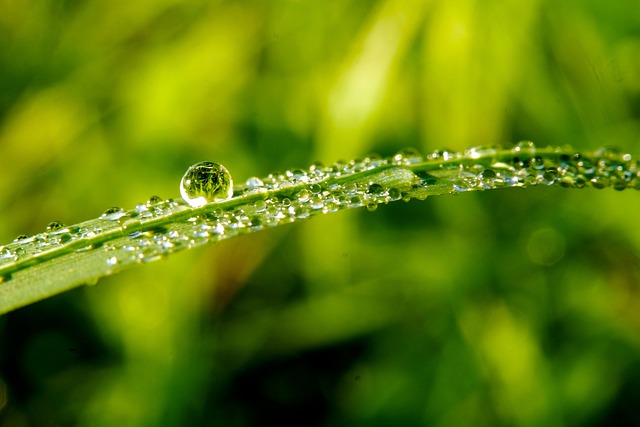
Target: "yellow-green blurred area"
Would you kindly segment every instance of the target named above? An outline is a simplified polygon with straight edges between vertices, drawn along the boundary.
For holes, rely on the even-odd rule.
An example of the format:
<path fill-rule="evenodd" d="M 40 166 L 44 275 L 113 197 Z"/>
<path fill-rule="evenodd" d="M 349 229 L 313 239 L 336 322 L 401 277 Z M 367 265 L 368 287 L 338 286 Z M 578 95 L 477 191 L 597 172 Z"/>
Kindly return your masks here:
<path fill-rule="evenodd" d="M 533 188 L 449 196 L 379 207 L 376 212 L 348 211 L 273 229 L 168 257 L 0 317 L 0 426 L 348 425 L 353 426 L 588 426 L 637 424 L 640 404 L 640 192 L 591 189 Z M 611 145 L 640 156 L 640 10 L 637 0 L 379 0 L 113 1 L 0 0 L 0 242 L 43 230 L 52 219 L 72 224 L 96 217 L 112 205 L 130 208 L 152 196 L 177 197 L 180 177 L 190 164 L 208 159 L 226 165 L 237 182 L 276 171 L 362 157 L 371 151 L 389 155 L 408 145 L 427 151 L 509 143 L 528 138 L 540 146 L 570 144 L 580 151 Z"/>

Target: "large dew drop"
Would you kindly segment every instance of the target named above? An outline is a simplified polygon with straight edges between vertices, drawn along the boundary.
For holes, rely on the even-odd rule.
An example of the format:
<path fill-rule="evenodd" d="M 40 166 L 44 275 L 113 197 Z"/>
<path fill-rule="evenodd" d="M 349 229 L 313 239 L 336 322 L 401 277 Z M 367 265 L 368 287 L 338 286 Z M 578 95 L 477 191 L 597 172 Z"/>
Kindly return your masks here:
<path fill-rule="evenodd" d="M 212 162 L 201 162 L 190 166 L 182 178 L 180 185 L 180 191 L 183 198 L 188 204 L 195 208 L 203 206 L 210 202 L 226 200 L 233 195 L 233 184 L 231 175 L 225 167 L 219 164 Z"/>

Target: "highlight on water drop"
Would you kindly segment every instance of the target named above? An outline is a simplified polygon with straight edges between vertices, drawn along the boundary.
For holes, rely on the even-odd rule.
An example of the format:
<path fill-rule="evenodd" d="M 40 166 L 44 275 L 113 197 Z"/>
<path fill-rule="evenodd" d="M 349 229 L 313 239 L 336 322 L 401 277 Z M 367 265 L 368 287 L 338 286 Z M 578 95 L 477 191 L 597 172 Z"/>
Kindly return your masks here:
<path fill-rule="evenodd" d="M 199 162 L 189 167 L 182 178 L 180 185 L 180 193 L 184 200 L 192 207 L 196 208 L 212 202 L 225 200 L 233 196 L 233 184 L 231 175 L 225 167 L 217 163 L 211 162 Z"/>

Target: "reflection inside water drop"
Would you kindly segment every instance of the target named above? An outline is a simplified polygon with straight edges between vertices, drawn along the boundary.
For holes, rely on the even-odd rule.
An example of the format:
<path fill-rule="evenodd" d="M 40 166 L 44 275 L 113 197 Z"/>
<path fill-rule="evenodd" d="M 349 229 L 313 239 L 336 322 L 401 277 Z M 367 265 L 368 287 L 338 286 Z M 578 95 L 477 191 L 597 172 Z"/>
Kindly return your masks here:
<path fill-rule="evenodd" d="M 227 169 L 223 166 L 217 163 L 211 162 L 201 162 L 195 164 L 188 168 L 181 181 L 180 186 L 181 197 L 192 207 L 200 207 L 211 202 L 225 200 L 233 196 L 233 184 L 231 176 Z"/>

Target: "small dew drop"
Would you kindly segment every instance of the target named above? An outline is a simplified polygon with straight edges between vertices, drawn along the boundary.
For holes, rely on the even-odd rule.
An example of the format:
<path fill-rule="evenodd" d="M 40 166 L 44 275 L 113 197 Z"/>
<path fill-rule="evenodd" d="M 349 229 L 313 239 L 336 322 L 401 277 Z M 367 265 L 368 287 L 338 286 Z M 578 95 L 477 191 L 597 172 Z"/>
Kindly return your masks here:
<path fill-rule="evenodd" d="M 318 194 L 322 191 L 322 187 L 318 184 L 312 184 L 309 188 L 310 192 L 314 194 Z"/>
<path fill-rule="evenodd" d="M 375 183 L 373 183 L 368 186 L 367 193 L 375 195 L 379 195 L 383 193 L 384 192 L 384 188 L 382 185 Z"/>
<path fill-rule="evenodd" d="M 484 169 L 482 173 L 482 178 L 485 179 L 492 179 L 496 178 L 496 174 L 494 170 L 490 169 Z"/>
<path fill-rule="evenodd" d="M 259 200 L 254 203 L 254 208 L 256 212 L 262 212 L 266 210 L 267 205 L 265 201 L 266 200 Z"/>
<path fill-rule="evenodd" d="M 264 185 L 263 181 L 260 178 L 256 177 L 249 177 L 251 178 L 247 179 L 246 184 L 247 186 L 253 189 L 263 187 Z"/>
<path fill-rule="evenodd" d="M 574 181 L 574 188 L 584 188 L 586 185 L 586 179 L 581 175 L 577 175 Z"/>
<path fill-rule="evenodd" d="M 606 177 L 595 177 L 591 179 L 591 184 L 594 188 L 598 189 L 602 189 L 606 188 L 609 184 L 609 179 Z"/>
<path fill-rule="evenodd" d="M 621 151 L 616 147 L 608 146 L 604 146 L 606 147 L 601 147 L 600 149 L 596 150 L 594 154 L 598 157 L 604 158 L 607 159 L 615 159 L 621 157 Z"/>
<path fill-rule="evenodd" d="M 307 202 L 311 196 L 311 193 L 306 189 L 302 189 L 297 195 L 297 200 L 304 203 L 305 202 Z"/>
<path fill-rule="evenodd" d="M 537 170 L 541 170 L 545 168 L 544 159 L 540 156 L 535 156 L 530 159 L 529 166 L 533 169 Z"/>
<path fill-rule="evenodd" d="M 94 286 L 98 284 L 99 278 L 95 277 L 96 278 L 91 278 L 86 281 L 85 284 L 88 286 Z"/>
<path fill-rule="evenodd" d="M 104 211 L 102 215 L 101 214 L 100 219 L 111 220 L 115 221 L 116 220 L 125 215 L 126 215 L 121 207 L 111 207 Z"/>
<path fill-rule="evenodd" d="M 121 222 L 120 225 L 123 231 L 130 232 L 135 231 L 133 230 L 141 225 L 140 221 L 134 218 L 122 217 L 125 218 L 129 218 L 124 221 Z"/>
<path fill-rule="evenodd" d="M 408 147 L 402 150 L 395 154 L 392 159 L 393 164 L 400 165 L 408 165 L 418 163 L 423 161 L 423 157 L 417 149 Z"/>
<path fill-rule="evenodd" d="M 627 181 L 619 179 L 617 179 L 613 181 L 613 188 L 617 191 L 621 191 L 627 188 Z"/>
<path fill-rule="evenodd" d="M 388 192 L 388 194 L 389 198 L 393 201 L 399 200 L 402 196 L 400 190 L 399 190 L 396 188 L 390 188 Z"/>
<path fill-rule="evenodd" d="M 327 175 L 331 168 L 327 168 L 323 163 L 319 162 L 315 162 L 310 166 L 308 175 L 311 179 L 315 179 L 316 180 L 321 179 Z"/>
<path fill-rule="evenodd" d="M 557 170 L 552 168 L 547 169 L 542 175 L 542 183 L 546 185 L 551 185 L 555 183 L 558 175 Z"/>
<path fill-rule="evenodd" d="M 46 228 L 46 231 L 49 232 L 60 230 L 64 228 L 65 227 L 64 223 L 57 221 L 53 221 L 49 223 Z"/>
<path fill-rule="evenodd" d="M 1 246 L 0 249 L 0 260 L 5 259 L 13 258 L 13 252 L 9 249 L 3 246 Z"/>
<path fill-rule="evenodd" d="M 574 179 L 572 176 L 568 175 L 564 176 L 560 179 L 560 185 L 561 187 L 570 188 L 574 185 Z"/>
<path fill-rule="evenodd" d="M 438 182 L 438 178 L 426 172 L 422 171 L 416 171 L 415 174 L 422 180 L 422 184 L 427 186 L 430 185 L 436 184 Z"/>
<path fill-rule="evenodd" d="M 293 169 L 295 170 L 286 171 L 286 176 L 293 182 L 308 182 L 308 178 L 307 174 L 304 170 L 298 169 Z"/>
<path fill-rule="evenodd" d="M 454 182 L 453 188 L 455 192 L 462 192 L 469 191 L 470 189 L 467 182 L 463 179 L 459 179 Z"/>
<path fill-rule="evenodd" d="M 252 229 L 257 229 L 261 228 L 262 222 L 260 218 L 256 216 L 251 219 L 249 225 Z"/>
<path fill-rule="evenodd" d="M 322 209 L 324 206 L 324 202 L 323 198 L 319 195 L 315 195 L 311 198 L 310 203 L 311 201 L 311 207 L 314 209 Z"/>
<path fill-rule="evenodd" d="M 515 153 L 534 154 L 536 149 L 535 144 L 531 141 L 520 141 L 513 147 L 512 151 Z"/>
<path fill-rule="evenodd" d="M 163 200 L 162 198 L 156 195 L 152 195 L 147 201 L 145 206 L 150 207 L 154 205 L 160 204 Z"/>
<path fill-rule="evenodd" d="M 494 147 L 479 147 L 474 147 L 470 148 L 465 151 L 464 155 L 473 159 L 477 159 L 483 157 L 491 157 L 496 155 L 497 151 Z"/>
<path fill-rule="evenodd" d="M 201 162 L 193 165 L 188 168 L 181 180 L 180 187 L 180 193 L 184 200 L 192 207 L 196 208 L 212 202 L 225 200 L 233 196 L 233 184 L 231 175 L 225 167 L 217 163 L 211 162 Z"/>

